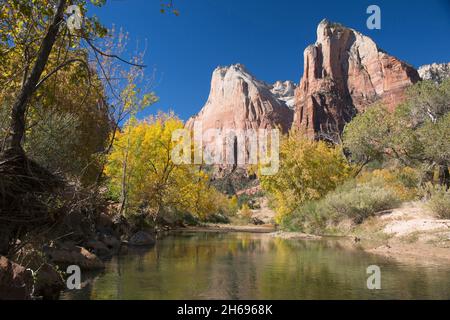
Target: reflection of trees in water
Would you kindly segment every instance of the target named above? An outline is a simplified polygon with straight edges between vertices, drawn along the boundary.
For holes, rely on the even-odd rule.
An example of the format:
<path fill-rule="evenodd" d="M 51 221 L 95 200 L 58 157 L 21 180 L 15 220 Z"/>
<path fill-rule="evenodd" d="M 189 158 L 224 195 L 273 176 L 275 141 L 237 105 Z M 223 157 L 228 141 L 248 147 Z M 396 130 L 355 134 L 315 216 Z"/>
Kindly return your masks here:
<path fill-rule="evenodd" d="M 109 298 L 118 299 L 196 299 L 320 299 L 397 298 L 416 298 L 427 297 L 448 298 L 450 294 L 450 285 L 447 280 L 450 273 L 448 269 L 441 270 L 394 264 L 384 259 L 354 250 L 345 250 L 335 241 L 300 241 L 272 238 L 265 235 L 241 234 L 190 233 L 169 236 L 159 241 L 154 248 L 116 258 L 109 264 L 106 272 L 95 279 L 89 297 L 99 299 Z M 366 268 L 373 264 L 380 265 L 382 272 L 382 291 L 369 291 L 366 287 Z"/>

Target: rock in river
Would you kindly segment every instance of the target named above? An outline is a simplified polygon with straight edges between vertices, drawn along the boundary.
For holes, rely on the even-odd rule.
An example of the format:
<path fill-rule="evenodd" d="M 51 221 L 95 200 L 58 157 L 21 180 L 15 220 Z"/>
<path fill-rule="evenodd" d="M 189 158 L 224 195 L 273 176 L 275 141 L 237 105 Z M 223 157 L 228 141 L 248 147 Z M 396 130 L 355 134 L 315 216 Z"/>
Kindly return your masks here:
<path fill-rule="evenodd" d="M 155 239 L 154 235 L 144 231 L 139 231 L 130 237 L 129 241 L 129 245 L 136 246 L 150 246 L 155 244 Z"/>
<path fill-rule="evenodd" d="M 45 300 L 58 300 L 60 295 L 61 290 L 63 290 L 65 284 L 61 276 L 55 268 L 51 264 L 44 264 L 36 271 L 34 289 L 33 296 L 41 297 Z"/>
<path fill-rule="evenodd" d="M 66 267 L 70 265 L 75 265 L 79 266 L 83 270 L 91 270 L 100 269 L 104 268 L 104 263 L 94 254 L 82 247 L 75 246 L 71 248 L 61 248 L 49 247 L 44 250 L 49 259 L 54 263 L 61 266 Z"/>

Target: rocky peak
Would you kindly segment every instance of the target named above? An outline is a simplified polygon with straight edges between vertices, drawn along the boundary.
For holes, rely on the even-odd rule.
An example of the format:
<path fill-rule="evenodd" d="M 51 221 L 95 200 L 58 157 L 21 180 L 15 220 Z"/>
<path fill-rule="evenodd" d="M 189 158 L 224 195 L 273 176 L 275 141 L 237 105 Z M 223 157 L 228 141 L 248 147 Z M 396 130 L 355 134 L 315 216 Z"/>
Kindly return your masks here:
<path fill-rule="evenodd" d="M 441 83 L 443 81 L 448 78 L 450 78 L 450 62 L 448 63 L 435 63 L 427 65 L 421 66 L 418 70 L 418 72 L 420 76 L 423 80 L 431 80 L 437 83 Z"/>
<path fill-rule="evenodd" d="M 283 99 L 278 99 L 271 91 L 273 87 L 257 79 L 241 64 L 235 64 L 230 66 L 216 68 L 212 74 L 210 94 L 206 103 L 199 114 L 188 120 L 187 127 L 192 128 L 195 122 L 201 121 L 204 131 L 211 128 L 228 129 L 246 129 L 273 128 L 280 126 L 285 132 L 289 129 L 292 121 L 293 113 L 286 105 Z"/>
<path fill-rule="evenodd" d="M 294 82 L 290 81 L 277 81 L 272 85 L 271 90 L 272 94 L 278 99 L 285 102 L 286 106 L 293 110 L 295 103 L 295 90 L 297 86 Z"/>
<path fill-rule="evenodd" d="M 392 109 L 403 99 L 404 89 L 414 83 L 420 80 L 418 73 L 414 68 L 379 49 L 375 42 L 368 37 L 350 28 L 345 27 L 340 24 L 324 20 L 318 25 L 316 43 L 307 47 L 304 53 L 304 73 L 295 95 L 295 105 L 294 126 L 304 131 L 310 136 L 315 136 L 320 132 L 341 131 L 346 123 L 351 120 L 356 113 L 364 111 L 366 107 L 376 101 L 380 100 Z"/>

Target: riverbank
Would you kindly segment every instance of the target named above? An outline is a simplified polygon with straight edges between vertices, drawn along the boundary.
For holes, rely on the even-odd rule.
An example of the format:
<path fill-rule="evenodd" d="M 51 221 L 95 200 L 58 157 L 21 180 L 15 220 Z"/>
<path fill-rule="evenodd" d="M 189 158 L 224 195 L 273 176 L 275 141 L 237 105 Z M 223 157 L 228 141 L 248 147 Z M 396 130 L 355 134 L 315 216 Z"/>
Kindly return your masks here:
<path fill-rule="evenodd" d="M 444 263 L 450 263 L 450 220 L 437 219 L 422 203 L 418 202 L 404 204 L 402 207 L 395 209 L 382 215 L 369 219 L 361 225 L 354 229 L 353 234 L 360 238 L 365 251 L 404 262 L 427 263 L 437 264 Z"/>
<path fill-rule="evenodd" d="M 432 264 L 450 264 L 450 220 L 437 219 L 421 202 L 410 202 L 399 208 L 381 213 L 356 226 L 349 221 L 344 221 L 334 230 L 332 236 L 323 235 L 319 237 L 298 232 L 278 232 L 276 236 L 287 239 L 298 239 L 309 240 L 328 239 L 339 241 L 345 248 L 360 250 L 400 262 L 409 263 Z"/>
<path fill-rule="evenodd" d="M 290 232 L 278 230 L 274 224 L 267 224 L 260 226 L 247 225 L 217 224 L 207 224 L 202 226 L 177 229 L 173 231 L 210 232 L 240 232 L 264 234 L 268 236 L 289 240 L 327 240 L 339 242 L 342 246 L 352 250 L 361 250 L 401 262 L 409 263 L 434 264 L 450 263 L 450 220 L 444 220 L 436 219 L 430 211 L 419 202 L 406 203 L 400 208 L 384 212 L 366 220 L 360 225 L 356 226 L 349 221 L 344 221 L 338 225 L 331 235 L 327 234 L 319 235 L 308 234 L 300 232 Z"/>
<path fill-rule="evenodd" d="M 268 234 L 272 233 L 276 231 L 276 227 L 273 225 L 264 225 L 260 226 L 246 225 L 219 224 L 218 224 L 205 224 L 201 226 L 193 226 L 182 228 L 173 229 L 170 231 L 175 232 L 185 231 L 198 232 L 234 232 L 255 233 Z"/>

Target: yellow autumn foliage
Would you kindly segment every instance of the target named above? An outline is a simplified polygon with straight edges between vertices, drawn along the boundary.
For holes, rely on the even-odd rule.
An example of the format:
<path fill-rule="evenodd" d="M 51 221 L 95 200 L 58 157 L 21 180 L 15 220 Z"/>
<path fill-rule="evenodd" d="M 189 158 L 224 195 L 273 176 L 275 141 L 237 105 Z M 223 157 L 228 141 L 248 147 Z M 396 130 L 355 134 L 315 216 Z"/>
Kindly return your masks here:
<path fill-rule="evenodd" d="M 299 132 L 292 132 L 287 136 L 282 138 L 280 145 L 280 168 L 278 173 L 273 176 L 261 176 L 261 183 L 264 190 L 267 191 L 274 201 L 276 211 L 278 215 L 278 222 L 283 216 L 291 214 L 297 208 L 307 201 L 319 199 L 347 179 L 351 172 L 351 169 L 339 148 L 332 147 L 324 142 L 319 142 L 310 140 L 304 137 Z"/>
<path fill-rule="evenodd" d="M 141 121 L 131 119 L 116 137 L 114 145 L 105 168 L 105 174 L 109 179 L 110 189 L 117 198 L 125 198 L 127 213 L 134 213 L 144 209 L 148 212 L 152 212 L 153 218 L 166 212 L 190 213 L 200 218 L 204 218 L 211 214 L 226 211 L 230 201 L 215 189 L 209 186 L 209 179 L 206 173 L 197 165 L 175 165 L 170 156 L 176 143 L 172 141 L 172 132 L 184 127 L 183 122 L 172 113 L 166 114 L 161 113 Z"/>
<path fill-rule="evenodd" d="M 403 168 L 389 169 L 375 169 L 377 170 L 363 172 L 357 179 L 358 183 L 374 183 L 389 189 L 393 191 L 398 198 L 403 201 L 409 201 L 417 197 L 418 192 L 417 188 L 420 182 L 420 173 L 418 170 L 408 167 L 401 167 Z"/>

